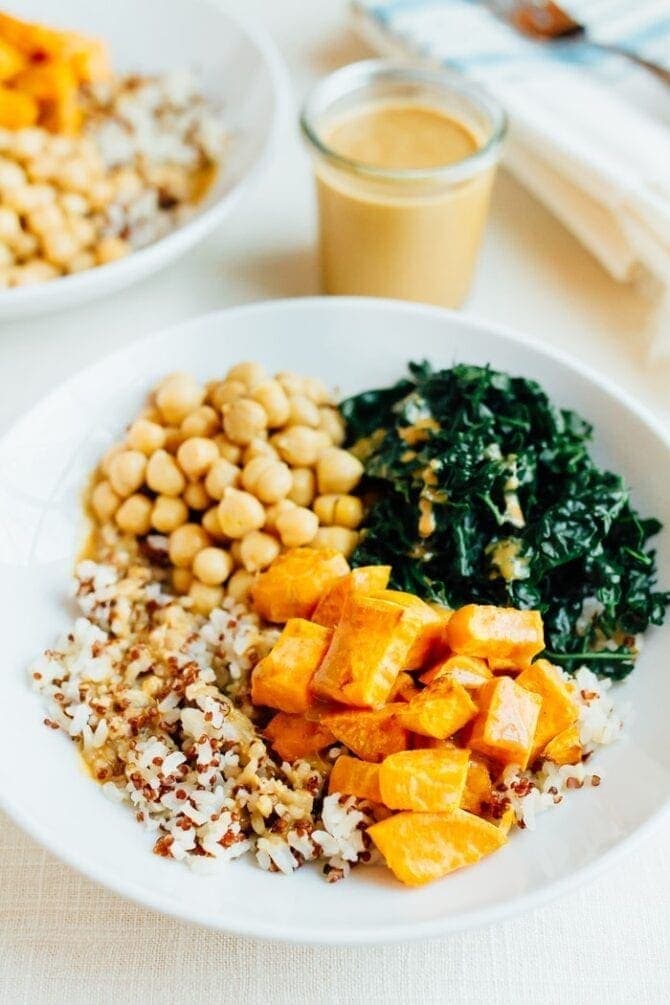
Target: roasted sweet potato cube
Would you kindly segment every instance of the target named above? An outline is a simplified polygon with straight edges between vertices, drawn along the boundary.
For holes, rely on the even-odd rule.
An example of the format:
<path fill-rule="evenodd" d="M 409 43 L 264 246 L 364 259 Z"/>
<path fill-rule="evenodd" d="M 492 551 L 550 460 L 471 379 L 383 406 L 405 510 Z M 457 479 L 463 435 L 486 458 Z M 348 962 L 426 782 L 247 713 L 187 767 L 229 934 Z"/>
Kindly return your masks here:
<path fill-rule="evenodd" d="M 507 837 L 511 828 L 516 822 L 516 815 L 514 809 L 508 806 L 503 812 L 497 822 L 497 826 L 500 832 Z"/>
<path fill-rule="evenodd" d="M 403 667 L 407 652 L 415 636 L 413 624 L 406 624 L 404 608 L 386 600 L 355 593 L 348 598 L 340 621 L 335 629 L 330 646 L 312 682 L 313 691 L 319 697 L 358 707 L 369 708 L 379 707 L 387 701 L 397 676 Z"/>
<path fill-rule="evenodd" d="M 489 657 L 486 662 L 493 675 L 505 674 L 515 676 L 524 668 L 516 663 L 509 659 L 493 657 Z"/>
<path fill-rule="evenodd" d="M 447 624 L 446 632 L 449 648 L 455 653 L 483 658 L 506 659 L 518 664 L 528 664 L 544 647 L 542 618 L 538 611 L 470 604 L 456 611 Z"/>
<path fill-rule="evenodd" d="M 416 695 L 420 694 L 420 689 L 417 687 L 413 677 L 408 673 L 403 671 L 398 674 L 388 699 L 390 702 L 399 701 L 404 701 L 408 702 Z"/>
<path fill-rule="evenodd" d="M 476 814 L 482 814 L 482 805 L 489 802 L 492 794 L 492 785 L 490 773 L 486 765 L 475 756 L 470 759 L 463 793 L 461 801 L 461 808 Z"/>
<path fill-rule="evenodd" d="M 548 742 L 578 719 L 579 710 L 567 687 L 560 670 L 546 660 L 538 660 L 516 677 L 516 684 L 542 697 L 542 705 L 531 752 L 531 761 L 544 749 Z"/>
<path fill-rule="evenodd" d="M 451 736 L 469 722 L 477 712 L 477 707 L 466 690 L 459 684 L 445 677 L 440 677 L 414 697 L 398 715 L 401 724 L 413 732 L 441 739 Z"/>
<path fill-rule="evenodd" d="M 105 42 L 100 39 L 84 36 L 74 32 L 67 32 L 65 38 L 65 49 L 68 54 L 70 63 L 79 81 L 83 83 L 92 83 L 107 80 L 111 74 L 111 69 L 108 50 Z"/>
<path fill-rule="evenodd" d="M 41 101 L 46 100 L 55 100 L 67 94 L 76 93 L 77 83 L 74 72 L 67 61 L 54 60 L 47 62 L 31 64 L 18 74 L 14 80 L 14 86 Z"/>
<path fill-rule="evenodd" d="M 294 618 L 288 620 L 279 638 L 268 655 L 257 664 L 252 674 L 252 702 L 257 705 L 263 705 L 286 712 L 297 713 L 305 712 L 310 705 L 311 699 L 310 682 L 326 651 L 332 635 L 332 630 L 302 619 Z"/>
<path fill-rule="evenodd" d="M 37 23 L 31 23 L 12 16 L 8 14 L 0 12 L 0 36 L 27 56 L 44 60 L 45 57 L 56 57 L 63 53 L 65 34 Z"/>
<path fill-rule="evenodd" d="M 491 679 L 492 674 L 486 661 L 473 657 L 459 655 L 448 657 L 438 662 L 419 677 L 420 681 L 425 684 L 430 684 L 438 678 L 445 677 L 460 684 L 468 690 L 477 691 L 486 681 Z"/>
<path fill-rule="evenodd" d="M 371 594 L 385 589 L 390 577 L 391 566 L 365 566 L 356 568 L 334 583 L 321 598 L 312 616 L 312 620 L 327 627 L 335 627 L 339 621 L 347 599 L 354 593 Z"/>
<path fill-rule="evenodd" d="M 10 79 L 22 70 L 26 62 L 25 56 L 15 47 L 5 40 L 0 37 L 0 81 L 5 81 Z"/>
<path fill-rule="evenodd" d="M 474 721 L 468 743 L 471 748 L 504 764 L 514 763 L 525 769 L 529 761 L 542 703 L 542 697 L 521 687 L 509 677 L 499 677 L 484 685 L 477 694 L 480 710 Z"/>
<path fill-rule="evenodd" d="M 542 757 L 549 759 L 558 765 L 571 764 L 576 764 L 580 762 L 583 756 L 583 749 L 581 745 L 578 725 L 576 721 L 551 739 L 542 752 Z"/>
<path fill-rule="evenodd" d="M 0 85 L 0 127 L 13 130 L 33 125 L 37 120 L 39 112 L 38 103 L 32 96 Z"/>
<path fill-rule="evenodd" d="M 348 573 L 349 567 L 343 555 L 333 549 L 315 549 L 306 547 L 288 550 L 277 558 L 269 568 L 259 576 L 252 591 L 255 607 L 260 615 L 271 622 L 284 623 L 290 618 L 296 617 L 310 619 L 320 599 L 335 581 Z"/>
<path fill-rule="evenodd" d="M 445 631 L 447 621 L 443 615 L 415 595 L 400 591 L 390 590 L 383 590 L 373 595 L 397 604 L 406 610 L 406 624 L 413 620 L 415 636 L 405 658 L 404 669 L 418 669 L 425 665 L 426 661 L 444 648 Z"/>
<path fill-rule="evenodd" d="M 398 709 L 406 707 L 404 703 L 394 703 L 377 710 L 352 710 L 330 713 L 322 717 L 322 723 L 331 731 L 335 738 L 363 760 L 374 762 L 382 761 L 385 757 L 398 751 L 407 749 L 409 737 L 406 729 L 400 725 L 397 716 Z"/>
<path fill-rule="evenodd" d="M 291 762 L 317 752 L 334 743 L 335 739 L 333 735 L 324 723 L 316 721 L 309 721 L 302 716 L 278 712 L 265 727 L 264 735 L 270 742 L 273 748 L 283 760 Z"/>
<path fill-rule="evenodd" d="M 389 868 L 400 881 L 411 886 L 419 886 L 440 878 L 461 867 L 472 864 L 500 848 L 506 841 L 506 836 L 498 827 L 462 809 L 456 809 L 448 814 L 401 812 L 368 828 L 368 833 L 383 856 Z"/>
<path fill-rule="evenodd" d="M 379 773 L 379 785 L 383 803 L 391 809 L 405 809 L 426 812 L 449 812 L 460 805 L 468 767 L 469 751 L 457 748 L 449 749 L 420 749 L 403 751 L 390 755 L 382 762 Z"/>
<path fill-rule="evenodd" d="M 366 762 L 346 755 L 341 755 L 334 763 L 329 779 L 329 793 L 337 792 L 378 803 L 382 802 L 379 784 L 379 773 L 380 769 L 378 764 Z"/>

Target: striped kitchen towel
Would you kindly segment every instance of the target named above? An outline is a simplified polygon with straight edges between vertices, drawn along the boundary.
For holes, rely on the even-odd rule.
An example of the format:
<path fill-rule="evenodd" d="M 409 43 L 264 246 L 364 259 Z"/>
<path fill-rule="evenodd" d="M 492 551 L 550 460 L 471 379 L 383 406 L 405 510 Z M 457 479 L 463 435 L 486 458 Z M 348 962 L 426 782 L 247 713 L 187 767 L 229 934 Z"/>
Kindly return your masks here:
<path fill-rule="evenodd" d="M 505 156 L 506 165 L 578 238 L 617 280 L 641 279 L 657 302 L 659 335 L 656 346 L 670 353 L 670 88 L 622 58 L 605 53 L 580 39 L 543 43 L 524 38 L 493 12 L 493 4 L 471 0 L 352 0 L 356 27 L 380 52 L 449 66 L 481 82 L 505 105 L 510 119 L 510 134 Z M 594 40 L 625 47 L 670 67 L 670 3 L 666 0 L 570 0 L 562 6 L 585 25 Z"/>

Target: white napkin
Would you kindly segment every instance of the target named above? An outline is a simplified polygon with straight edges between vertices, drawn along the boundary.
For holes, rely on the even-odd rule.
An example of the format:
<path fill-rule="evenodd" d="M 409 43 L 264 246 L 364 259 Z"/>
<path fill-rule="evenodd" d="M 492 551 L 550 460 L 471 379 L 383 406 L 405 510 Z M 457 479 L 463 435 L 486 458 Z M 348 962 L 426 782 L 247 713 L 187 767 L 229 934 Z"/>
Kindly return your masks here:
<path fill-rule="evenodd" d="M 454 67 L 483 83 L 504 105 L 511 121 L 505 163 L 515 176 L 563 222 L 618 281 L 638 281 L 657 306 L 654 352 L 670 353 L 670 87 L 618 57 L 606 56 L 580 41 L 539 43 L 523 38 L 482 4 L 464 0 L 352 0 L 357 28 L 384 54 L 409 56 Z M 670 16 L 667 0 L 573 0 L 563 5 L 588 24 L 593 37 L 621 44 L 670 65 Z"/>

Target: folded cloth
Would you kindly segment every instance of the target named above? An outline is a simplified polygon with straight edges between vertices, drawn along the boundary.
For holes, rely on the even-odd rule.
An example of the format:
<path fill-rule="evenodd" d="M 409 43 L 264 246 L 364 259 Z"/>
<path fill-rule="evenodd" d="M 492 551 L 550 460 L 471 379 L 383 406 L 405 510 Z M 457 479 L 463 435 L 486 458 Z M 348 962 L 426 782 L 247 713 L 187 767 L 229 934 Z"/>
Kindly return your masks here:
<path fill-rule="evenodd" d="M 570 229 L 617 281 L 637 281 L 655 299 L 657 335 L 653 350 L 670 354 L 670 88 L 624 58 L 601 51 L 585 40 L 538 42 L 523 37 L 492 11 L 495 4 L 468 0 L 352 0 L 355 24 L 373 46 L 383 54 L 416 58 L 451 67 L 481 82 L 502 102 L 510 118 L 510 133 L 504 157 L 509 170 Z M 588 28 L 589 38 L 625 48 L 670 67 L 670 18 L 666 0 L 572 0 L 561 5 Z"/>

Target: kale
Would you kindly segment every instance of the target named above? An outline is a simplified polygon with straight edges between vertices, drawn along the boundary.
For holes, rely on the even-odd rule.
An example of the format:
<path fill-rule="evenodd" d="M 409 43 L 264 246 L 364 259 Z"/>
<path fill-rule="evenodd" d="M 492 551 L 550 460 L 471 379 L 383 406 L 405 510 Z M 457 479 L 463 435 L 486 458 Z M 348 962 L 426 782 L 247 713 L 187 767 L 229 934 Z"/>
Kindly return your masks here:
<path fill-rule="evenodd" d="M 623 478 L 597 467 L 589 452 L 591 425 L 572 412 L 556 408 L 536 382 L 477 366 L 463 365 L 434 372 L 426 363 L 409 365 L 410 377 L 389 388 L 368 391 L 346 400 L 339 407 L 348 427 L 348 444 L 365 462 L 364 488 L 369 506 L 361 540 L 351 559 L 354 566 L 379 563 L 392 565 L 392 586 L 453 607 L 472 602 L 540 609 L 543 614 L 548 657 L 572 671 L 585 661 L 600 675 L 620 679 L 632 670 L 635 658 L 635 635 L 664 620 L 670 592 L 655 591 L 656 557 L 646 542 L 661 529 L 657 520 L 640 518 L 632 507 Z"/>

